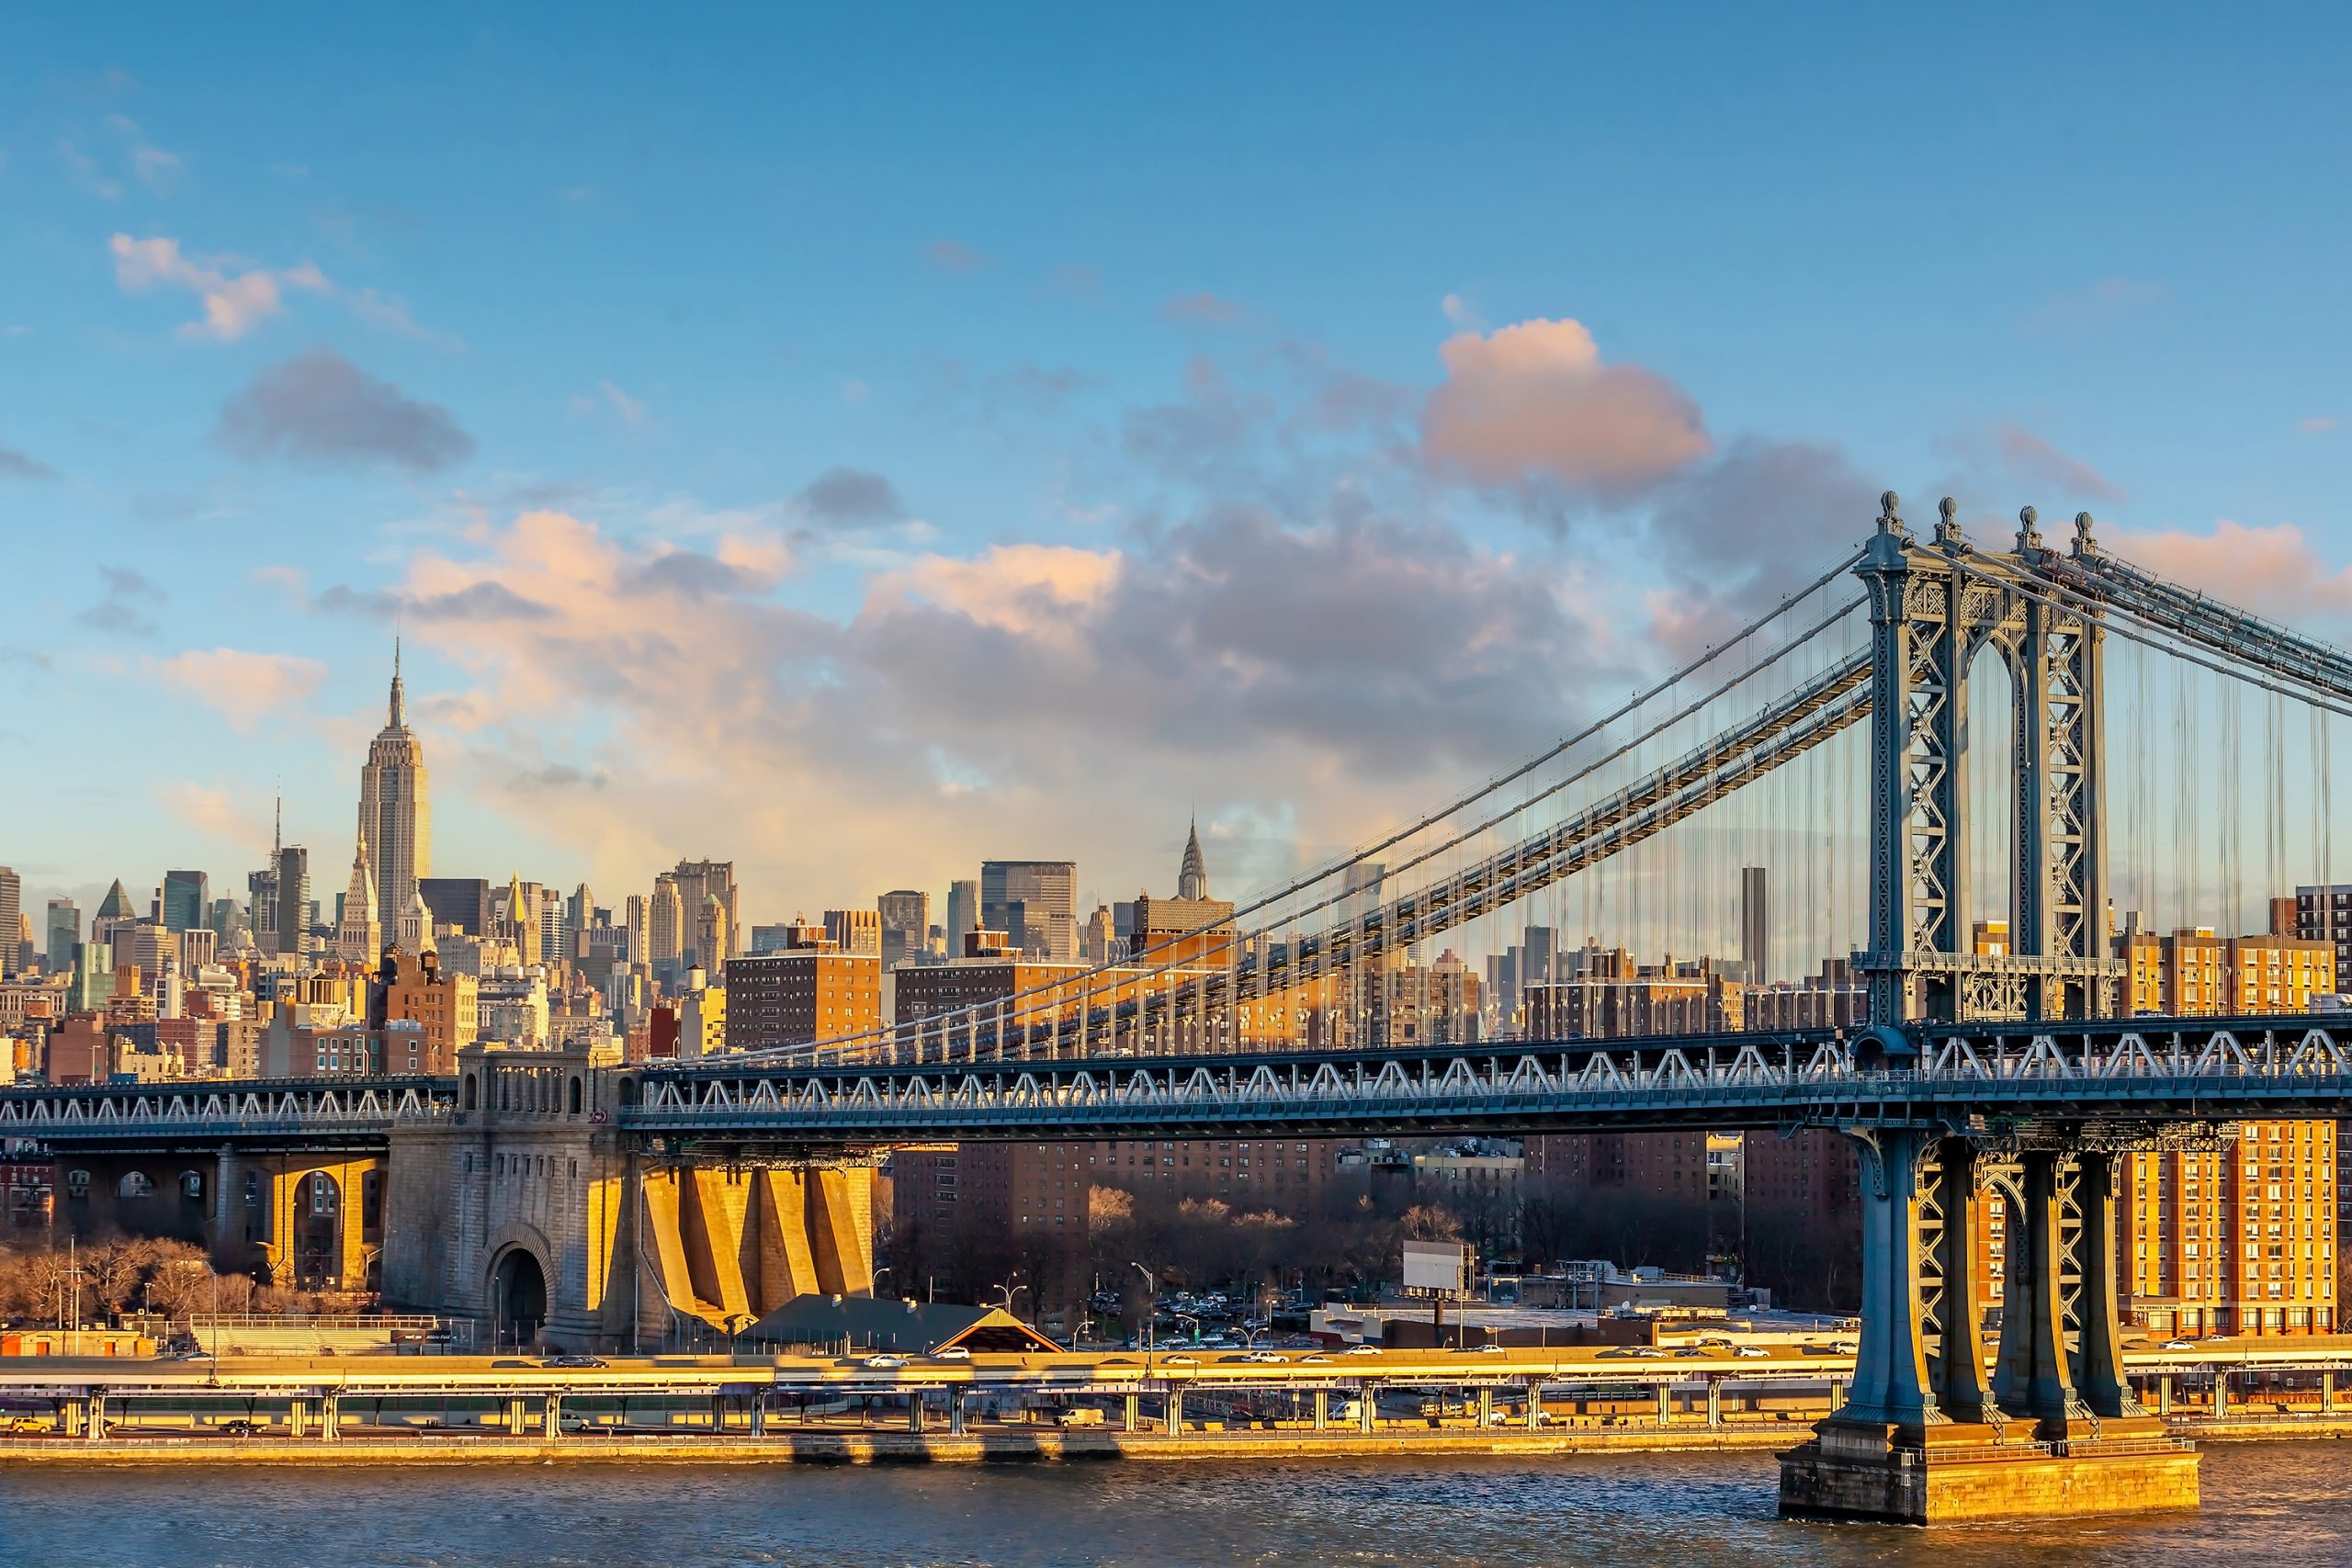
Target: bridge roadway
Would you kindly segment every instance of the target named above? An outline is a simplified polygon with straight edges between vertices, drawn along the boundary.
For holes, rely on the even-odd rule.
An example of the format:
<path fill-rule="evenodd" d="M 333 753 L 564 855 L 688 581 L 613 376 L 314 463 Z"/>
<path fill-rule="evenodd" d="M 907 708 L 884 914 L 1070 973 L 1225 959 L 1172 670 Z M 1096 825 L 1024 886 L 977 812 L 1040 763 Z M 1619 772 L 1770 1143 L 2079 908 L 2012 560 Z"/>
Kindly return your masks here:
<path fill-rule="evenodd" d="M 723 1057 L 604 1071 L 595 1117 L 647 1144 L 725 1157 L 819 1154 L 925 1142 L 1266 1134 L 1308 1136 L 1641 1129 L 1875 1127 L 1992 1129 L 2039 1122 L 2212 1123 L 2256 1117 L 2352 1117 L 2352 1014 L 1987 1023 L 1916 1028 L 1899 1035 L 1858 1029 L 1662 1037 L 1630 1041 L 1503 1041 L 1406 1048 L 933 1062 L 733 1063 Z M 412 1078 L 168 1083 L 0 1090 L 0 1136 L 31 1137 L 55 1149 L 200 1152 L 234 1147 L 382 1147 L 397 1125 L 461 1120 L 459 1079 Z"/>
<path fill-rule="evenodd" d="M 721 1058 L 639 1069 L 623 1086 L 618 1124 L 654 1141 L 702 1149 L 820 1149 L 954 1140 L 1487 1133 L 1633 1129 L 1849 1127 L 1991 1128 L 2049 1122 L 2120 1122 L 2145 1127 L 2270 1117 L 2352 1115 L 2352 1015 L 2320 1014 L 2251 1018 L 1986 1023 L 1889 1032 L 1826 1030 L 1608 1041 L 1510 1041 L 1400 1049 L 967 1062 L 733 1066 Z"/>

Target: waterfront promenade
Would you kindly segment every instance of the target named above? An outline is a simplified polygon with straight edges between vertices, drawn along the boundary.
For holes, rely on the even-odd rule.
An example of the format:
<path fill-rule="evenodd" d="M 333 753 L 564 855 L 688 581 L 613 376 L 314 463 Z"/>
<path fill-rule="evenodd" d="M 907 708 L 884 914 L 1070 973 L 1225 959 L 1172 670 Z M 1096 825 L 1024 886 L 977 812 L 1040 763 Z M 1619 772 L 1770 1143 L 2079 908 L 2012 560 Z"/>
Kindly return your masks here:
<path fill-rule="evenodd" d="M 1203 1349 L 975 1356 L 970 1360 L 865 1356 L 640 1357 L 560 1367 L 524 1356 L 357 1355 L 174 1360 L 20 1357 L 0 1360 L 0 1464 L 214 1461 L 356 1465 L 476 1461 L 938 1462 L 1101 1458 L 1145 1460 L 1780 1450 L 1797 1444 L 1838 1403 L 1853 1359 L 1835 1337 L 1814 1342 L 1499 1351 L 1250 1352 Z M 2133 1347 L 2125 1357 L 2134 1385 L 2176 1437 L 2207 1440 L 2352 1437 L 2352 1336 Z"/>

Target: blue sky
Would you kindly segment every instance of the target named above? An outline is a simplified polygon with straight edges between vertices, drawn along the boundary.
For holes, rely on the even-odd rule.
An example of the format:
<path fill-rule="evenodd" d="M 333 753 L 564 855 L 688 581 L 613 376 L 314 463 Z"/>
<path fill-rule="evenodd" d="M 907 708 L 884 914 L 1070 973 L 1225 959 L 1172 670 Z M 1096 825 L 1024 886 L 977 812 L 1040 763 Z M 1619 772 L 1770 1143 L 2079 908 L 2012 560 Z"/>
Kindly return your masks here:
<path fill-rule="evenodd" d="M 593 884 L 612 903 L 680 854 L 737 857 L 763 919 L 968 874 L 980 854 L 1071 854 L 1103 897 L 1168 883 L 1193 807 L 1217 869 L 1248 882 L 1345 841 L 1543 741 L 1668 640 L 1651 595 L 1736 607 L 1866 530 L 1875 490 L 1958 494 L 1982 534 L 2029 500 L 2052 518 L 2089 505 L 2154 561 L 2327 630 L 2352 603 L 2345 539 L 2346 39 L 2330 10 L 1955 12 L 1359 7 L 900 9 L 835 17 L 429 7 L 354 16 L 151 7 L 0 18 L 0 538 L 20 592 L 0 639 L 0 852 L 37 898 L 196 863 L 238 884 L 264 848 L 273 787 L 330 892 L 348 860 L 357 773 L 398 621 L 436 790 L 435 871 Z"/>

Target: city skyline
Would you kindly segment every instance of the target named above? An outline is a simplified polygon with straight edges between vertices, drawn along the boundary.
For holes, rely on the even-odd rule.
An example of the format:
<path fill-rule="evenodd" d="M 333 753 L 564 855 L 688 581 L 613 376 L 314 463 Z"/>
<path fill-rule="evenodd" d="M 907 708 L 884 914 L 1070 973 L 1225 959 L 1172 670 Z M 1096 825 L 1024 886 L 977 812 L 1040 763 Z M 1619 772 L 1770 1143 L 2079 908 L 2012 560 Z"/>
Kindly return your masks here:
<path fill-rule="evenodd" d="M 876 47 L 860 22 L 795 39 L 795 87 L 760 94 L 773 116 L 633 150 L 583 114 L 624 68 L 601 46 L 527 29 L 500 39 L 425 111 L 424 62 L 322 30 L 246 40 L 167 17 L 136 39 L 40 17 L 6 65 L 0 197 L 21 220 L 0 244 L 0 508 L 37 601 L 0 643 L 10 736 L 50 758 L 0 801 L 45 830 L 14 854 L 30 901 L 95 898 L 134 864 L 243 874 L 280 784 L 317 881 L 342 875 L 349 760 L 379 727 L 381 650 L 406 637 L 413 713 L 437 736 L 436 858 L 638 887 L 681 855 L 733 855 L 751 887 L 808 887 L 812 907 L 906 883 L 938 890 L 990 855 L 1064 856 L 1104 896 L 1158 874 L 1193 805 L 1230 889 L 1258 885 L 1374 833 L 1403 793 L 1427 799 L 1530 750 L 1817 546 L 1858 539 L 1882 483 L 1921 475 L 1990 533 L 2022 502 L 2100 512 L 2103 537 L 2158 569 L 2324 628 L 2344 610 L 2340 380 L 2326 266 L 2342 219 L 2300 198 L 2340 147 L 2316 47 L 2283 54 L 2257 31 L 2146 40 L 2130 87 L 2097 67 L 2108 37 L 2052 23 L 2020 60 L 1979 39 L 1725 20 L 1722 51 L 1691 55 L 1672 28 L 1515 15 L 1521 61 L 1607 59 L 1566 98 L 1530 63 L 1430 73 L 1471 48 L 1450 35 L 1285 23 L 1232 58 L 1196 35 L 1153 39 L 1152 113 L 1108 116 L 1072 81 L 1142 43 L 1119 18 L 1045 53 L 951 23 L 900 50 L 893 82 L 828 83 L 824 67 Z M 2074 105 L 2070 158 L 1961 157 L 2036 145 L 2036 116 L 1894 114 L 1856 141 L 1840 98 L 1757 87 L 1736 61 L 1807 59 L 1844 83 L 1894 79 L 1931 43 L 1950 102 Z M 390 118 L 343 138 L 306 82 L 360 80 Z M 150 737 L 148 768 L 109 769 L 90 715 Z M 1910 220 L 1894 169 L 1932 175 L 1949 221 Z M 1412 82 L 1413 130 L 1385 124 L 1363 85 Z M 2291 211 L 2303 244 L 2220 243 Z M 560 149 L 507 130 L 537 116 L 584 128 Z M 644 118 L 687 126 L 687 96 L 651 84 Z M 2213 73 L 2270 85 L 2244 102 L 2198 90 Z M 1181 110 L 1214 83 L 1227 111 L 1203 130 Z M 1306 136 L 1285 115 L 1315 103 L 1345 134 Z M 1186 174 L 1204 155 L 1231 176 L 1212 193 Z M 421 124 L 428 175 L 390 125 Z"/>

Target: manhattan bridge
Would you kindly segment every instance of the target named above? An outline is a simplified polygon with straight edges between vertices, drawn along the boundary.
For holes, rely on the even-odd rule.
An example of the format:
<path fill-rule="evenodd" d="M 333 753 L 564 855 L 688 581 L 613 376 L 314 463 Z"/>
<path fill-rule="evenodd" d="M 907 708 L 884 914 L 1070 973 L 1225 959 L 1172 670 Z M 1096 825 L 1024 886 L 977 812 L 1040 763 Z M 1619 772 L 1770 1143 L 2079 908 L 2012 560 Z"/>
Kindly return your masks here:
<path fill-rule="evenodd" d="M 2154 1013 L 2116 940 L 2127 932 L 2241 920 L 2247 893 L 2329 881 L 2331 721 L 2352 705 L 2352 655 L 2149 572 L 2102 548 L 2088 513 L 2049 540 L 2030 507 L 1999 548 L 1969 539 L 1950 500 L 1923 537 L 1888 493 L 1865 544 L 1702 654 L 1515 769 L 1206 924 L 1097 968 L 1049 967 L 1036 985 L 983 1003 L 793 1048 L 610 1069 L 603 1131 L 641 1162 L 815 1168 L 940 1141 L 1830 1128 L 1854 1140 L 1863 1165 L 1864 1331 L 1844 1407 L 1783 1464 L 1783 1503 L 1794 1510 L 1939 1517 L 1939 1477 L 1973 1477 L 1983 1510 L 2033 1511 L 2036 1486 L 2194 1498 L 2194 1460 L 2141 1409 L 2122 1369 L 2114 1199 L 2133 1150 L 2226 1145 L 2239 1119 L 2352 1116 L 2352 1019 L 2343 1015 L 2175 1018 Z M 1639 1038 L 1390 1039 L 1364 1002 L 1367 977 L 1442 938 L 1491 952 L 1508 921 L 1541 908 L 1589 931 L 1639 931 L 1690 953 L 1721 940 L 1742 865 L 1799 888 L 1787 944 L 1849 957 L 1867 1015 L 1856 1025 Z M 463 1082 L 379 1090 L 322 1083 L 34 1091 L 0 1099 L 0 1129 L 61 1148 L 389 1134 L 404 1118 L 463 1116 L 491 1102 L 468 1066 Z M 1980 1326 L 1979 1241 L 1991 1192 L 2007 1213 L 2006 1276 L 1996 1343 Z M 2007 916 L 2006 951 L 1980 951 L 1971 921 Z"/>

